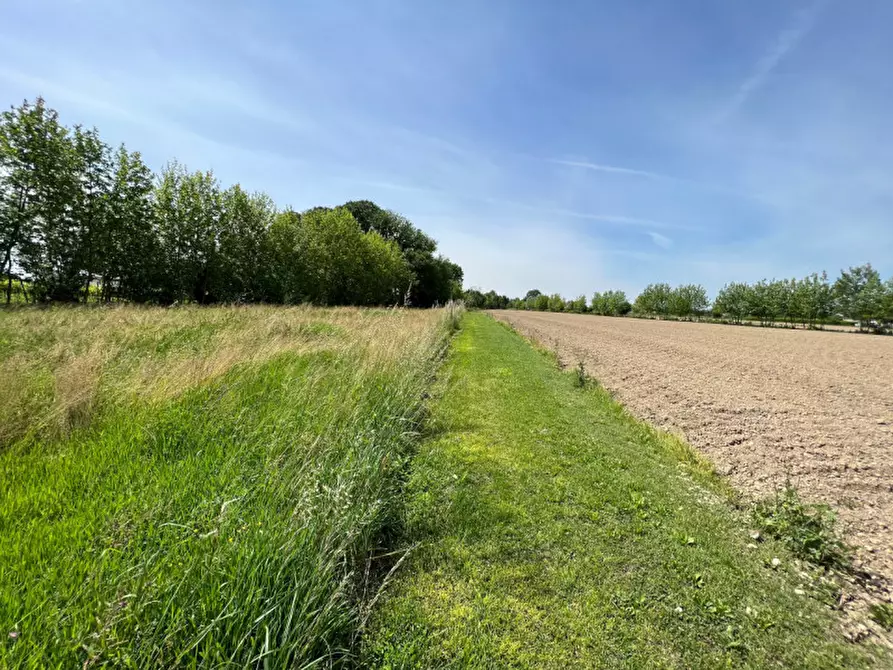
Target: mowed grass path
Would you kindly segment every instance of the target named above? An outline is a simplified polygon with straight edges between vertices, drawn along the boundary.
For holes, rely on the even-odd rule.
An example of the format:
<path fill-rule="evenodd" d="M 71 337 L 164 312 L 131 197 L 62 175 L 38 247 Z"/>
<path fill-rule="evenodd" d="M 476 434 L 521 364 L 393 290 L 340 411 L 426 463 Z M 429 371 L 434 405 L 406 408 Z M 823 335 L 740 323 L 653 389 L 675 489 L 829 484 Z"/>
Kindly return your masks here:
<path fill-rule="evenodd" d="M 851 668 L 870 666 L 872 649 L 844 643 L 826 606 L 799 592 L 791 556 L 769 542 L 752 549 L 745 522 L 710 484 L 705 468 L 678 442 L 633 419 L 602 390 L 575 388 L 573 375 L 558 371 L 549 356 L 537 351 L 516 334 L 483 314 L 470 314 L 455 342 L 441 398 L 434 411 L 434 434 L 416 458 L 410 486 L 405 530 L 409 541 L 420 543 L 396 573 L 366 636 L 363 662 L 373 667 L 550 668 L 589 667 L 658 668 L 778 667 Z M 771 558 L 782 560 L 773 570 Z"/>

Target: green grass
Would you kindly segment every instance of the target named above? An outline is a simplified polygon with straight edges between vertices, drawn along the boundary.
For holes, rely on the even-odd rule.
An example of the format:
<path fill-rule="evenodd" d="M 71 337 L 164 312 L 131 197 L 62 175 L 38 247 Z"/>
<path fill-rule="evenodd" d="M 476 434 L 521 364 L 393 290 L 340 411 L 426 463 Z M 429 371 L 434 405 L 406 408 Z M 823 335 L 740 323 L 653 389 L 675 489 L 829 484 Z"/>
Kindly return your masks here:
<path fill-rule="evenodd" d="M 358 631 L 377 590 L 378 554 L 399 517 L 405 473 L 423 416 L 423 401 L 450 330 L 450 317 L 439 312 L 255 307 L 246 308 L 10 310 L 0 313 L 0 375 L 7 425 L 0 455 L 0 667 L 327 667 L 351 662 Z"/>
<path fill-rule="evenodd" d="M 456 340 L 432 418 L 432 433 L 414 460 L 405 515 L 405 544 L 416 546 L 397 572 L 374 615 L 363 648 L 363 663 L 380 668 L 552 668 L 585 667 L 656 668 L 854 668 L 870 666 L 877 649 L 845 643 L 830 610 L 801 591 L 792 555 L 782 544 L 770 540 L 751 548 L 746 517 L 734 510 L 710 469 L 675 439 L 634 420 L 596 384 L 580 384 L 577 372 L 559 372 L 548 355 L 534 349 L 515 333 L 482 314 L 469 314 Z"/>
<path fill-rule="evenodd" d="M 869 609 L 869 614 L 872 619 L 886 631 L 893 631 L 893 604 L 889 603 L 873 603 Z"/>

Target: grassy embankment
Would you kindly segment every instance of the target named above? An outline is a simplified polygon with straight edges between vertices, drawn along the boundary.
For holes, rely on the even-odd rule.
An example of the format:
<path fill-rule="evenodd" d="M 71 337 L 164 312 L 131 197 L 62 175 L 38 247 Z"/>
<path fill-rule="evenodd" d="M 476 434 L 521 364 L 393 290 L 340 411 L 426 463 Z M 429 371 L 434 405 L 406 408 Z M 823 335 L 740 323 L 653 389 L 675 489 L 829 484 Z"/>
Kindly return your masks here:
<path fill-rule="evenodd" d="M 456 341 L 432 417 L 433 433 L 414 461 L 406 509 L 407 543 L 419 543 L 377 607 L 364 647 L 364 663 L 381 668 L 565 668 L 574 667 L 697 668 L 740 667 L 856 668 L 869 665 L 874 650 L 844 642 L 832 614 L 798 579 L 792 556 L 772 541 L 752 547 L 745 520 L 732 510 L 708 467 L 678 441 L 631 418 L 608 394 L 593 384 L 577 388 L 574 374 L 560 372 L 548 355 L 537 351 L 508 328 L 479 313 L 468 315 Z"/>
<path fill-rule="evenodd" d="M 104 664 L 140 668 L 163 666 L 303 667 L 319 659 L 323 665 L 347 659 L 376 586 L 365 570 L 397 513 L 405 469 L 422 415 L 424 390 L 429 386 L 448 332 L 444 312 L 248 307 L 236 308 L 10 310 L 0 317 L 0 667 L 88 667 Z"/>

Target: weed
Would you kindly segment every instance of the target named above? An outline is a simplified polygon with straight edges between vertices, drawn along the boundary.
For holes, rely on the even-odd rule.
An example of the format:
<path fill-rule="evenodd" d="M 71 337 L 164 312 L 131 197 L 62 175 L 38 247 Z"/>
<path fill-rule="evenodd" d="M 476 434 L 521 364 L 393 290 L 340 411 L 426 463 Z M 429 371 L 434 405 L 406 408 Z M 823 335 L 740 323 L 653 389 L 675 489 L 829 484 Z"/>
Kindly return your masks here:
<path fill-rule="evenodd" d="M 553 337 L 551 350 L 551 355 L 554 361 L 556 366 L 560 369 L 564 369 L 565 366 L 562 360 L 561 356 L 561 352 L 559 340 Z"/>
<path fill-rule="evenodd" d="M 574 386 L 578 388 L 586 388 L 589 382 L 589 378 L 584 366 L 584 363 L 581 359 L 575 369 L 574 382 Z"/>
<path fill-rule="evenodd" d="M 869 611 L 869 617 L 887 631 L 893 631 L 893 603 L 875 603 L 870 606 Z"/>
<path fill-rule="evenodd" d="M 759 502 L 753 509 L 754 522 L 770 536 L 782 542 L 797 556 L 821 567 L 845 570 L 850 567 L 852 560 L 852 550 L 839 537 L 835 529 L 836 515 L 827 505 L 802 503 L 794 486 L 789 485 L 769 499 Z"/>

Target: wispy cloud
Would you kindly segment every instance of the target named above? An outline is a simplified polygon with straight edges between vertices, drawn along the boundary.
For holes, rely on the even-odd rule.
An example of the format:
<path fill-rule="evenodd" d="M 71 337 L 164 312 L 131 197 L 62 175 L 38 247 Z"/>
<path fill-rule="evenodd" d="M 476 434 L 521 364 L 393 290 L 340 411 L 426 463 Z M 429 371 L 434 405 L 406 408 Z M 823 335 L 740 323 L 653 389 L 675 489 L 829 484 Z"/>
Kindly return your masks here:
<path fill-rule="evenodd" d="M 594 163 L 583 161 L 578 161 L 554 159 L 547 159 L 548 162 L 566 166 L 584 168 L 590 170 L 608 173 L 621 174 L 636 176 L 655 179 L 670 180 L 676 180 L 676 178 L 658 173 L 618 166 Z"/>
<path fill-rule="evenodd" d="M 545 159 L 547 163 L 579 168 L 592 171 L 612 174 L 625 175 L 683 186 L 742 199 L 758 201 L 763 199 L 762 195 L 743 192 L 724 185 L 708 182 L 651 171 L 599 163 L 584 161 L 557 159 Z"/>
<path fill-rule="evenodd" d="M 797 13 L 792 24 L 780 33 L 772 46 L 757 63 L 751 75 L 740 84 L 735 94 L 721 112 L 718 118 L 720 121 L 732 115 L 756 92 L 763 86 L 772 73 L 785 57 L 795 50 L 800 43 L 809 33 L 813 28 L 819 14 L 826 4 L 828 0 L 817 0 L 812 6 Z"/>
<path fill-rule="evenodd" d="M 563 209 L 558 209 L 554 210 L 542 210 L 559 216 L 596 221 L 620 225 L 656 228 L 682 230 L 692 231 L 696 232 L 702 229 L 698 227 L 686 224 L 681 224 L 619 215 L 615 215 L 580 212 Z"/>
<path fill-rule="evenodd" d="M 702 229 L 693 225 L 668 222 L 622 215 L 582 212 L 568 209 L 534 205 L 519 201 L 487 197 L 478 199 L 489 204 L 501 205 L 536 213 L 546 217 L 579 219 L 603 222 L 623 226 L 629 226 L 693 231 L 697 232 Z"/>
<path fill-rule="evenodd" d="M 563 208 L 539 205 L 517 200 L 468 194 L 461 198 L 464 202 L 493 205 L 513 210 L 519 210 L 536 214 L 540 220 L 578 219 L 605 223 L 621 227 L 653 228 L 695 232 L 703 232 L 703 227 L 689 224 L 663 221 L 616 214 L 577 211 Z M 372 188 L 450 198 L 451 194 L 447 190 L 418 186 L 408 183 L 380 180 L 357 179 L 348 181 Z M 648 233 L 668 240 L 665 236 L 654 233 Z"/>
<path fill-rule="evenodd" d="M 652 240 L 653 243 L 659 247 L 666 249 L 670 248 L 674 242 L 670 238 L 664 235 L 654 231 L 648 231 L 647 235 L 648 234 Z"/>

